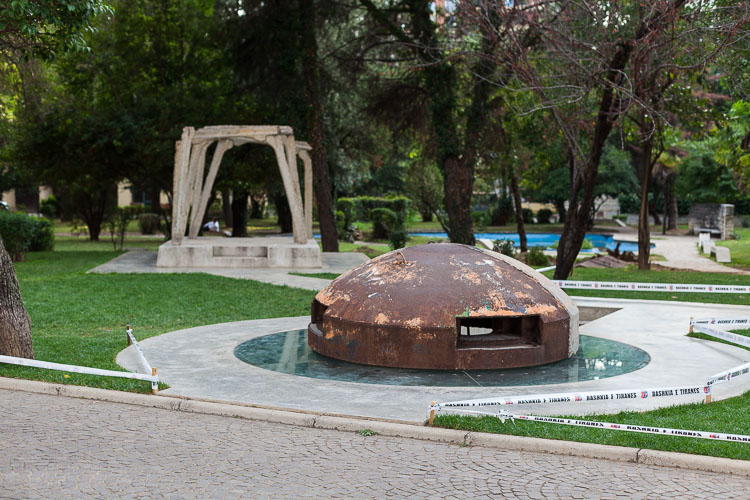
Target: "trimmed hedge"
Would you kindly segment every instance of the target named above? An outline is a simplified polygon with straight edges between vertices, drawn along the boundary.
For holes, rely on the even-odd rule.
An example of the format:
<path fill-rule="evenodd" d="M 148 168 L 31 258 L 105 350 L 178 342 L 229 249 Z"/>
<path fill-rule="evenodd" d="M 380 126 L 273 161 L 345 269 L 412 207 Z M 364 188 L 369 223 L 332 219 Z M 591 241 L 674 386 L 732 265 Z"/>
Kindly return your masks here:
<path fill-rule="evenodd" d="M 410 200 L 406 197 L 399 197 L 385 198 L 365 196 L 350 198 L 339 198 L 337 202 L 337 210 L 344 212 L 345 216 L 349 215 L 353 221 L 367 221 L 371 219 L 370 213 L 372 209 L 381 208 L 386 208 L 391 210 L 405 219 Z"/>
<path fill-rule="evenodd" d="M 374 224 L 372 238 L 377 239 L 389 239 L 393 249 L 405 247 L 407 237 L 406 224 L 407 211 L 410 203 L 409 199 L 405 197 L 396 197 L 382 198 L 365 196 L 350 198 L 339 198 L 337 202 L 337 222 L 339 230 L 339 239 L 347 240 L 354 221 L 370 221 Z"/>
<path fill-rule="evenodd" d="M 43 251 L 52 250 L 54 246 L 54 230 L 50 221 L 43 218 L 31 216 L 16 212 L 4 212 L 0 213 L 0 233 L 5 247 L 14 262 L 23 260 L 23 254 L 28 251 Z"/>

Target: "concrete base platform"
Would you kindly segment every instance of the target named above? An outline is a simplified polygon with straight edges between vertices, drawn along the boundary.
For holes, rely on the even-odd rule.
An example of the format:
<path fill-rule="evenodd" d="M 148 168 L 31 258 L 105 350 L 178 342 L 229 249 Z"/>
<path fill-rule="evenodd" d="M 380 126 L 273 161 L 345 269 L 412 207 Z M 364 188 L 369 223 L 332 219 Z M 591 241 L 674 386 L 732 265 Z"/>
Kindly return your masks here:
<path fill-rule="evenodd" d="M 315 239 L 302 244 L 295 243 L 292 237 L 275 236 L 271 237 L 239 238 L 209 237 L 201 237 L 194 239 L 184 239 L 180 245 L 175 245 L 172 239 L 159 247 L 156 267 L 173 268 L 187 267 L 192 268 L 314 268 L 318 269 L 322 267 L 322 259 L 320 250 Z"/>
<path fill-rule="evenodd" d="M 581 333 L 626 343 L 648 351 L 652 361 L 642 369 L 615 377 L 560 384 L 500 387 L 443 387 L 378 385 L 310 378 L 267 370 L 244 363 L 234 356 L 235 347 L 249 339 L 281 331 L 307 328 L 309 317 L 267 319 L 210 325 L 172 332 L 139 342 L 147 358 L 170 388 L 162 392 L 167 394 L 342 414 L 420 422 L 426 418 L 430 401 L 448 401 L 503 396 L 588 391 L 646 389 L 681 386 L 704 383 L 712 374 L 750 361 L 750 352 L 736 346 L 686 337 L 690 317 L 720 317 L 747 316 L 750 310 L 747 306 L 573 297 L 579 307 L 616 310 L 595 320 L 595 313 L 581 329 Z M 619 412 L 624 410 L 641 411 L 693 401 L 703 401 L 702 394 L 691 400 L 667 397 L 621 401 L 598 401 L 582 405 L 573 403 L 523 406 L 513 411 L 541 415 L 563 415 Z M 714 386 L 713 399 L 718 400 L 745 393 L 749 382 L 741 377 L 734 382 Z M 139 372 L 140 366 L 132 345 L 117 356 L 117 363 L 129 370 Z"/>

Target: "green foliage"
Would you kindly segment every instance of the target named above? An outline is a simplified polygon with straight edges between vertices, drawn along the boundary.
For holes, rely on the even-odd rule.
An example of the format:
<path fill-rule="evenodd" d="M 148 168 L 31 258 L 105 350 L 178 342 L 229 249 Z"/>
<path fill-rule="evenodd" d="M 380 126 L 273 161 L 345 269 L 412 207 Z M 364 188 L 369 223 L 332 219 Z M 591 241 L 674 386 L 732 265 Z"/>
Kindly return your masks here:
<path fill-rule="evenodd" d="M 343 241 L 351 243 L 355 242 L 355 233 L 357 226 L 349 222 L 351 219 L 346 217 L 345 212 L 339 209 L 336 213 L 337 235 L 339 241 Z"/>
<path fill-rule="evenodd" d="M 746 194 L 750 194 L 750 101 L 738 101 L 733 104 L 724 127 L 716 131 L 715 138 L 715 158 L 717 162 L 733 171 L 740 181 L 740 187 Z"/>
<path fill-rule="evenodd" d="M 159 230 L 161 221 L 158 214 L 148 213 L 143 213 L 138 216 L 138 223 L 141 234 L 146 235 L 150 235 L 155 234 L 157 230 Z"/>
<path fill-rule="evenodd" d="M 56 218 L 59 214 L 59 205 L 57 199 L 54 195 L 50 195 L 47 199 L 41 200 L 40 205 L 40 213 L 48 219 Z"/>
<path fill-rule="evenodd" d="M 627 214 L 638 214 L 640 210 L 640 197 L 635 193 L 623 193 L 618 199 L 620 206 L 620 212 Z"/>
<path fill-rule="evenodd" d="M 537 222 L 540 224 L 549 224 L 551 220 L 551 218 L 553 214 L 552 210 L 544 208 L 541 208 L 537 213 Z"/>
<path fill-rule="evenodd" d="M 408 172 L 408 180 L 406 183 L 406 189 L 409 196 L 421 216 L 423 221 L 431 221 L 433 214 L 437 213 L 443 201 L 443 177 L 436 165 L 432 162 L 424 161 L 416 161 L 410 168 Z"/>
<path fill-rule="evenodd" d="M 384 239 L 388 238 L 392 229 L 395 228 L 398 223 L 399 218 L 396 212 L 388 208 L 384 208 L 374 208 L 369 211 L 369 216 L 373 226 L 372 237 L 375 239 Z"/>
<path fill-rule="evenodd" d="M 5 247 L 13 261 L 23 261 L 24 253 L 30 251 L 37 251 L 52 250 L 54 243 L 54 229 L 51 223 L 46 219 L 27 215 L 17 212 L 0 211 L 0 233 Z"/>
<path fill-rule="evenodd" d="M 94 18 L 99 15 L 113 12 L 102 0 L 13 0 L 5 2 L 0 7 L 0 51 L 16 49 L 48 55 L 53 53 L 57 47 L 81 49 L 87 48 L 84 34 L 92 29 L 91 24 Z"/>
<path fill-rule="evenodd" d="M 495 240 L 493 250 L 507 256 L 513 257 L 515 252 L 514 247 L 514 241 L 507 239 L 501 240 Z"/>
<path fill-rule="evenodd" d="M 117 208 L 107 221 L 107 226 L 110 232 L 112 243 L 115 250 L 122 250 L 124 244 L 125 234 L 129 223 L 137 217 L 141 210 L 141 207 L 131 206 L 124 207 L 117 207 Z"/>
<path fill-rule="evenodd" d="M 346 217 L 351 212 L 351 220 L 362 221 L 366 221 L 371 219 L 371 210 L 378 208 L 386 208 L 396 213 L 399 217 L 406 218 L 408 208 L 410 201 L 407 197 L 400 196 L 394 197 L 384 197 L 361 196 L 352 198 L 339 198 L 338 203 L 338 209 L 344 211 Z"/>
<path fill-rule="evenodd" d="M 535 246 L 528 249 L 526 256 L 526 262 L 529 266 L 540 267 L 544 267 L 549 266 L 549 257 L 545 255 L 542 247 Z"/>
<path fill-rule="evenodd" d="M 475 230 L 480 232 L 484 232 L 491 221 L 490 215 L 486 212 L 482 211 L 472 211 L 472 222 Z"/>
<path fill-rule="evenodd" d="M 533 212 L 531 209 L 527 208 L 523 208 L 522 211 L 522 215 L 524 223 L 530 224 L 533 223 Z"/>
<path fill-rule="evenodd" d="M 513 215 L 513 201 L 511 197 L 506 195 L 503 195 L 498 198 L 496 205 L 492 211 L 492 225 L 506 225 Z"/>
<path fill-rule="evenodd" d="M 29 251 L 35 252 L 44 251 L 49 251 L 53 250 L 55 241 L 54 228 L 53 224 L 48 219 L 39 217 L 29 216 L 32 225 L 31 240 L 29 244 Z"/>

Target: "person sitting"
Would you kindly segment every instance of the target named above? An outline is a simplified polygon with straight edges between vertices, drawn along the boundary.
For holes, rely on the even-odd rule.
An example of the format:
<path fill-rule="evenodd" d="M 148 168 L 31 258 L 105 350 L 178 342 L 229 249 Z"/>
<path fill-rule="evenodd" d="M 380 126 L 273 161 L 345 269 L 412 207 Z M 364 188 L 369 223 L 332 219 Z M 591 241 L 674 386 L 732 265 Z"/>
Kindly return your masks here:
<path fill-rule="evenodd" d="M 217 218 L 213 217 L 211 221 L 208 222 L 203 225 L 203 229 L 209 232 L 219 232 L 220 230 L 220 226 Z"/>

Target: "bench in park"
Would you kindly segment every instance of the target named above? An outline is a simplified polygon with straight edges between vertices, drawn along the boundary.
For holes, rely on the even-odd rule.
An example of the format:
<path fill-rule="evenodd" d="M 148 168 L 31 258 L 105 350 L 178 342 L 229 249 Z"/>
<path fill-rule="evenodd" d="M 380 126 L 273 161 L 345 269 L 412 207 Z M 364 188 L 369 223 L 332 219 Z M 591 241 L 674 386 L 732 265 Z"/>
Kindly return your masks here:
<path fill-rule="evenodd" d="M 699 233 L 699 245 L 702 253 L 716 257 L 716 261 L 720 263 L 727 263 L 731 262 L 730 250 L 726 247 L 718 246 L 711 240 L 710 233 L 706 232 Z"/>

